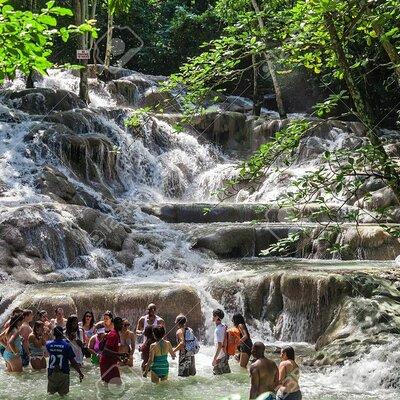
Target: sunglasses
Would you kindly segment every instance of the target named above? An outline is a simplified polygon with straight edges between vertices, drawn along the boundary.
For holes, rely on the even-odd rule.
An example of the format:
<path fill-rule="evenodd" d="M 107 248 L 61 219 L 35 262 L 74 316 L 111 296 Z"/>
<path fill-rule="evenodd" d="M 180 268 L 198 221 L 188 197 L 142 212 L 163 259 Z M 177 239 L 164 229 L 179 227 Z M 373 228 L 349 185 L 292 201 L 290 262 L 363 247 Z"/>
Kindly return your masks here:
<path fill-rule="evenodd" d="M 124 327 L 129 327 L 130 326 L 129 322 L 128 324 L 123 324 Z"/>
<path fill-rule="evenodd" d="M 85 318 L 92 318 L 92 316 L 90 315 L 86 315 Z"/>

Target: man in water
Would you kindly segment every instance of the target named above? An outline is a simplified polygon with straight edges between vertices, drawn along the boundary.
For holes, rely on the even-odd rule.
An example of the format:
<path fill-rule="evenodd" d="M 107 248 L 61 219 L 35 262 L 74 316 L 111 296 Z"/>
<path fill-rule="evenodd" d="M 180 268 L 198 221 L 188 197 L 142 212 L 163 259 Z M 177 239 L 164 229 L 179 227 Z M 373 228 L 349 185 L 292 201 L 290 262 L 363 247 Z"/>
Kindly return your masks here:
<path fill-rule="evenodd" d="M 53 330 L 53 334 L 55 339 L 46 343 L 46 349 L 49 354 L 48 379 L 48 385 L 47 389 L 48 393 L 53 394 L 57 393 L 61 396 L 67 395 L 69 393 L 70 379 L 70 364 L 78 372 L 80 381 L 84 378 L 79 366 L 76 362 L 74 352 L 70 344 L 64 339 L 63 328 L 57 325 Z"/>
<path fill-rule="evenodd" d="M 55 311 L 55 318 L 51 319 L 51 324 L 52 328 L 57 327 L 55 326 L 60 326 L 64 329 L 66 328 L 66 324 L 67 320 L 68 319 L 64 318 L 64 311 L 62 307 L 58 307 Z"/>
<path fill-rule="evenodd" d="M 148 305 L 147 310 L 147 314 L 141 317 L 138 321 L 136 329 L 136 332 L 138 336 L 142 336 L 147 326 L 152 326 L 153 328 L 159 326 L 163 326 L 165 329 L 165 324 L 164 320 L 160 316 L 156 315 L 156 305 L 152 303 Z"/>
<path fill-rule="evenodd" d="M 22 352 L 21 356 L 23 365 L 25 367 L 29 365 L 30 358 L 29 341 L 29 337 L 30 335 L 33 331 L 30 325 L 33 319 L 33 314 L 32 310 L 26 309 L 27 310 L 23 310 L 23 322 L 19 332 L 23 340 L 22 345 Z"/>
<path fill-rule="evenodd" d="M 252 348 L 252 354 L 255 359 L 250 368 L 251 386 L 249 399 L 275 400 L 276 398 L 275 393 L 279 383 L 279 373 L 275 362 L 265 357 L 265 345 L 260 342 L 255 342 Z"/>
<path fill-rule="evenodd" d="M 231 372 L 229 365 L 229 356 L 225 352 L 224 346 L 226 333 L 226 325 L 222 324 L 222 320 L 224 317 L 224 312 L 220 309 L 215 309 L 213 312 L 213 321 L 216 326 L 214 336 L 214 341 L 216 348 L 215 354 L 212 362 L 213 370 L 214 375 L 219 375 Z"/>
<path fill-rule="evenodd" d="M 120 377 L 120 373 L 118 363 L 120 361 L 124 362 L 130 355 L 127 353 L 119 353 L 120 337 L 120 333 L 123 327 L 123 320 L 119 317 L 115 317 L 112 322 L 114 327 L 107 335 L 105 340 L 105 344 L 100 357 L 100 366 L 101 378 L 105 383 L 110 384 L 121 385 L 122 381 Z"/>

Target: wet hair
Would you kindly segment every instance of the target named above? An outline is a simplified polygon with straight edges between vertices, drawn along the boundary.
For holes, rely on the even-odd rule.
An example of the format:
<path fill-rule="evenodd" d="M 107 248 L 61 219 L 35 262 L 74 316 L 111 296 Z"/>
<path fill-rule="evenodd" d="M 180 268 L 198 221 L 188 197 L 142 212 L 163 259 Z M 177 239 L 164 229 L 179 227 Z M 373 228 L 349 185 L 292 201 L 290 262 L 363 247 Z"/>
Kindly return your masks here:
<path fill-rule="evenodd" d="M 18 314 L 23 313 L 24 310 L 19 307 L 17 307 L 13 309 L 12 314 L 13 315 L 14 315 Z"/>
<path fill-rule="evenodd" d="M 121 329 L 123 325 L 123 320 L 122 318 L 117 316 L 118 317 L 116 317 L 112 320 L 114 325 L 114 329 L 115 327 L 117 330 L 118 325 Z"/>
<path fill-rule="evenodd" d="M 37 321 L 34 323 L 33 332 L 34 336 L 37 337 L 37 332 L 40 327 L 44 327 L 44 323 L 41 321 Z"/>
<path fill-rule="evenodd" d="M 154 330 L 152 325 L 148 325 L 144 330 L 143 335 L 144 333 L 144 336 L 148 339 L 154 339 L 154 332 L 153 332 Z"/>
<path fill-rule="evenodd" d="M 60 326 L 56 326 L 53 331 L 53 334 L 56 339 L 59 339 L 64 337 L 64 335 L 63 328 Z"/>
<path fill-rule="evenodd" d="M 165 335 L 165 328 L 161 326 L 157 326 L 153 328 L 153 333 L 156 340 L 158 341 L 162 340 Z"/>
<path fill-rule="evenodd" d="M 236 313 L 238 314 L 234 314 L 232 318 L 232 321 L 236 327 L 241 324 L 244 325 L 246 325 L 245 320 L 242 314 Z"/>
<path fill-rule="evenodd" d="M 37 317 L 39 318 L 43 318 L 47 313 L 47 311 L 43 310 L 39 310 L 41 311 L 37 311 Z"/>
<path fill-rule="evenodd" d="M 17 313 L 19 314 L 15 314 L 11 317 L 9 325 L 7 332 L 7 334 L 10 334 L 14 329 L 18 328 L 18 324 L 21 323 L 22 323 L 24 316 L 23 318 L 23 313 Z"/>
<path fill-rule="evenodd" d="M 284 353 L 287 357 L 290 360 L 295 361 L 295 352 L 292 346 L 287 346 L 282 349 L 282 353 Z"/>
<path fill-rule="evenodd" d="M 243 325 L 244 328 L 248 336 L 250 336 L 248 330 L 245 320 L 242 314 L 238 313 L 236 314 L 234 314 L 232 318 L 232 321 L 235 327 L 238 327 L 238 325 Z"/>
<path fill-rule="evenodd" d="M 60 309 L 64 312 L 63 308 L 59 306 L 55 308 L 55 314 L 56 316 L 59 309 Z"/>
<path fill-rule="evenodd" d="M 89 328 L 92 328 L 94 326 L 95 322 L 95 320 L 94 315 L 92 311 L 86 311 L 83 316 L 82 319 L 82 325 L 85 325 L 86 321 L 86 316 L 89 314 L 92 318 L 91 317 Z"/>
<path fill-rule="evenodd" d="M 183 314 L 179 314 L 176 318 L 174 322 L 180 326 L 182 326 L 186 324 L 187 322 L 187 318 Z"/>
<path fill-rule="evenodd" d="M 33 314 L 33 311 L 29 309 L 24 309 L 23 312 L 23 318 L 27 318 L 26 317 Z"/>
<path fill-rule="evenodd" d="M 213 317 L 218 317 L 219 320 L 222 320 L 223 319 L 225 315 L 223 311 L 220 309 L 217 309 L 213 310 Z"/>
<path fill-rule="evenodd" d="M 66 329 L 65 329 L 67 334 L 70 333 L 75 333 L 76 331 L 76 329 L 74 329 L 74 324 L 78 325 L 76 324 L 78 323 L 78 319 L 77 315 L 73 314 L 71 314 L 68 318 L 66 324 Z"/>
<path fill-rule="evenodd" d="M 111 318 L 112 323 L 114 318 L 112 312 L 108 310 L 104 312 L 103 316 L 107 316 L 105 315 L 109 316 L 110 320 Z"/>

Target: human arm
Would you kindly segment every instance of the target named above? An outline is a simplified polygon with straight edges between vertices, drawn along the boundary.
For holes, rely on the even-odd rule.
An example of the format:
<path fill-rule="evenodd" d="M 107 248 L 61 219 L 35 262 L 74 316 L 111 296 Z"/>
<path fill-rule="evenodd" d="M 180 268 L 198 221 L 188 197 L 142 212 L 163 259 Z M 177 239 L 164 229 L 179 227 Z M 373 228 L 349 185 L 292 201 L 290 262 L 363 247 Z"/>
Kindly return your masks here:
<path fill-rule="evenodd" d="M 71 366 L 76 370 L 79 376 L 80 381 L 82 382 L 82 381 L 84 377 L 84 376 L 81 370 L 79 364 L 74 360 L 76 359 L 70 359 Z"/>
<path fill-rule="evenodd" d="M 174 359 L 176 358 L 176 355 L 171 343 L 169 341 L 168 344 L 168 350 L 173 360 Z"/>
<path fill-rule="evenodd" d="M 251 384 L 249 400 L 255 399 L 258 397 L 259 393 L 258 394 L 260 381 L 258 370 L 253 364 L 250 368 L 250 372 Z"/>
<path fill-rule="evenodd" d="M 143 373 L 143 377 L 147 377 L 148 372 L 151 365 L 153 364 L 154 360 L 155 353 L 156 343 L 155 343 L 150 346 L 149 357 L 147 364 L 145 365 L 145 369 Z"/>
<path fill-rule="evenodd" d="M 238 327 L 239 331 L 240 329 L 241 335 L 240 342 L 243 343 L 249 339 L 249 337 L 248 333 L 243 324 L 239 324 Z"/>
<path fill-rule="evenodd" d="M 134 354 L 135 350 L 136 340 L 136 334 L 134 332 L 130 332 L 131 344 L 131 350 L 130 354 Z"/>
<path fill-rule="evenodd" d="M 96 336 L 94 335 L 89 339 L 88 348 L 89 352 L 94 355 L 96 355 L 97 354 L 95 350 L 94 351 L 94 347 L 96 340 Z"/>
<path fill-rule="evenodd" d="M 223 346 L 223 342 L 218 342 L 215 354 L 213 360 L 212 364 L 213 366 L 217 365 L 219 361 L 218 358 L 219 355 L 222 350 Z"/>
<path fill-rule="evenodd" d="M 277 392 L 280 386 L 279 383 L 279 371 L 277 368 L 276 371 L 274 378 L 274 384 L 275 392 Z"/>
<path fill-rule="evenodd" d="M 7 341 L 7 344 L 8 346 L 15 355 L 19 354 L 19 350 L 15 345 L 15 341 L 18 336 L 19 336 L 19 332 L 17 331 L 15 331 L 9 338 Z"/>
<path fill-rule="evenodd" d="M 281 362 L 278 368 L 278 389 L 280 389 L 284 391 L 285 389 L 284 383 L 286 379 L 286 366 L 284 362 Z"/>
<path fill-rule="evenodd" d="M 182 329 L 179 329 L 177 332 L 177 336 L 178 342 L 177 346 L 174 348 L 174 352 L 176 352 L 183 349 L 184 347 L 184 334 Z"/>
<path fill-rule="evenodd" d="M 136 329 L 136 333 L 137 335 L 141 335 L 143 334 L 144 326 L 144 317 L 140 317 L 138 321 Z"/>

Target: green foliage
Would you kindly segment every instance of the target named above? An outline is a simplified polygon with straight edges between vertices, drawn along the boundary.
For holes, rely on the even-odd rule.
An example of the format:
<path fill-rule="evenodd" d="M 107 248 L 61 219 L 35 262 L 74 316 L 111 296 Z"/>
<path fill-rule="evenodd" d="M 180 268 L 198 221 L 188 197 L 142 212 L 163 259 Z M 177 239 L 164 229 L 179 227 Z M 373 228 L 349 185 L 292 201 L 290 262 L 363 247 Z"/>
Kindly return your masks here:
<path fill-rule="evenodd" d="M 132 128 L 139 128 L 143 123 L 145 117 L 151 112 L 151 108 L 147 107 L 137 109 L 133 110 L 131 115 L 125 120 L 125 125 Z"/>
<path fill-rule="evenodd" d="M 78 27 L 71 25 L 67 28 L 56 29 L 57 25 L 57 17 L 68 16 L 72 16 L 72 11 L 66 8 L 55 6 L 55 1 L 49 1 L 41 11 L 37 13 L 26 11 L 17 10 L 9 4 L 7 0 L 0 0 L 0 82 L 7 78 L 13 78 L 18 70 L 27 75 L 34 70 L 42 74 L 46 73 L 47 69 L 51 68 L 53 64 L 50 58 L 52 52 L 53 42 L 56 37 L 61 37 L 63 41 L 67 41 L 71 33 L 92 32 L 95 36 L 95 32 L 91 24 L 85 24 Z"/>

